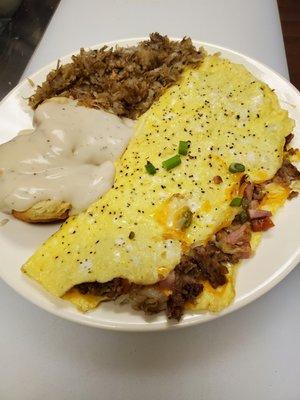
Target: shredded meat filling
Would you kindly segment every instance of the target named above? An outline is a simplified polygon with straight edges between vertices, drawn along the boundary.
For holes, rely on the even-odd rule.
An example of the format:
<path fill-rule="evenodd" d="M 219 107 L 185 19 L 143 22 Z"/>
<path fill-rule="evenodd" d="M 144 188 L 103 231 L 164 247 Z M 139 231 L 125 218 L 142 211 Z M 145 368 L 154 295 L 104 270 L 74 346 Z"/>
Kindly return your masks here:
<path fill-rule="evenodd" d="M 123 294 L 128 292 L 130 289 L 130 285 L 128 281 L 121 278 L 116 278 L 108 282 L 103 283 L 95 282 L 89 282 L 83 283 L 76 285 L 76 289 L 77 288 L 81 294 L 90 294 L 98 296 L 102 296 L 110 300 L 114 300 Z"/>
<path fill-rule="evenodd" d="M 49 73 L 45 81 L 29 99 L 29 103 L 32 108 L 36 108 L 42 101 L 55 96 L 64 96 L 79 100 L 80 104 L 95 108 L 102 108 L 113 112 L 118 115 L 135 119 L 146 111 L 165 89 L 179 79 L 184 67 L 188 65 L 195 66 L 201 62 L 203 55 L 201 50 L 196 50 L 190 38 L 185 38 L 179 42 L 169 40 L 167 36 L 162 36 L 157 33 L 152 33 L 149 40 L 141 42 L 136 46 L 126 48 L 118 47 L 114 49 L 105 46 L 99 50 L 81 50 L 79 54 L 72 57 L 72 62 L 61 66 Z"/>
<path fill-rule="evenodd" d="M 156 314 L 166 309 L 166 306 L 168 297 L 161 291 L 156 289 L 158 287 L 137 287 L 130 295 L 130 301 L 133 309 L 143 311 L 145 314 L 150 315 Z"/>
<path fill-rule="evenodd" d="M 181 262 L 175 267 L 175 287 L 168 299 L 166 312 L 169 319 L 175 319 L 179 321 L 183 314 L 186 302 L 191 302 L 195 300 L 203 290 L 203 285 L 200 281 L 209 281 L 212 287 L 216 288 L 225 284 L 227 281 L 226 275 L 228 271 L 226 264 L 230 262 L 235 262 L 236 258 L 231 255 L 223 253 L 213 242 L 209 242 L 206 246 L 198 246 L 193 248 L 188 255 L 183 255 Z"/>
<path fill-rule="evenodd" d="M 265 184 L 255 184 L 248 182 L 246 175 L 242 183 L 246 183 L 243 195 L 242 210 L 235 218 L 231 225 L 218 231 L 213 240 L 204 245 L 191 248 L 188 254 L 183 255 L 180 262 L 167 278 L 154 285 L 146 286 L 131 284 L 126 280 L 120 278 L 116 278 L 109 282 L 103 283 L 94 282 L 77 285 L 78 290 L 83 294 L 89 293 L 102 296 L 109 300 L 114 300 L 121 296 L 125 296 L 127 300 L 135 310 L 140 310 L 147 314 L 156 314 L 164 310 L 169 319 L 180 320 L 184 312 L 187 303 L 195 301 L 203 290 L 203 282 L 207 281 L 214 289 L 227 283 L 228 265 L 237 263 L 241 259 L 251 257 L 251 231 L 255 232 L 268 230 L 275 225 L 270 218 L 271 212 L 259 209 L 259 205 L 265 194 Z M 288 186 L 293 180 L 300 179 L 300 172 L 286 159 L 272 181 Z M 289 197 L 292 198 L 296 196 L 297 192 L 292 191 Z"/>
<path fill-rule="evenodd" d="M 294 134 L 291 133 L 285 137 L 284 151 L 288 151 L 288 146 L 293 139 L 294 138 Z"/>
<path fill-rule="evenodd" d="M 194 301 L 203 290 L 203 285 L 200 281 L 208 281 L 213 288 L 223 285 L 227 282 L 226 274 L 228 273 L 227 264 L 237 262 L 238 258 L 234 255 L 226 254 L 211 241 L 205 246 L 198 246 L 193 248 L 188 255 L 183 255 L 180 263 L 177 265 L 172 273 L 172 279 L 165 280 L 163 288 L 159 284 L 147 287 L 146 286 L 131 284 L 126 280 L 120 278 L 116 278 L 106 283 L 93 282 L 80 284 L 75 287 L 83 294 L 91 294 L 105 297 L 108 300 L 114 300 L 123 295 L 128 295 L 125 302 L 129 302 L 134 309 L 141 310 L 147 314 L 155 314 L 165 310 L 169 319 L 173 319 L 180 320 L 183 314 L 186 303 Z M 169 289 L 172 294 L 166 295 L 163 289 Z"/>
<path fill-rule="evenodd" d="M 251 230 L 250 226 L 248 222 L 243 223 L 233 222 L 230 226 L 219 231 L 216 235 L 216 244 L 225 254 L 229 254 L 236 257 L 238 259 L 245 259 L 251 257 L 251 248 L 250 244 L 251 234 Z"/>
<path fill-rule="evenodd" d="M 300 180 L 300 171 L 288 160 L 284 160 L 282 167 L 278 170 L 273 179 L 273 181 L 282 185 L 289 187 L 289 186 L 292 182 L 296 180 Z"/>
<path fill-rule="evenodd" d="M 288 200 L 292 200 L 292 199 L 297 197 L 299 194 L 297 191 L 291 191 L 288 196 Z"/>

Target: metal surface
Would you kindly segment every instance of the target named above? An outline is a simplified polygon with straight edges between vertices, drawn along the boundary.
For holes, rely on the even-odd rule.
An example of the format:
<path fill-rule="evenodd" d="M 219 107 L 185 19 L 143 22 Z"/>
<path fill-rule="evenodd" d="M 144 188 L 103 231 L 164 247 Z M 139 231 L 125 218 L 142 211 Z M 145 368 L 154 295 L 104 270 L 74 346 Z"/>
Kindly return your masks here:
<path fill-rule="evenodd" d="M 0 21 L 0 99 L 6 95 L 18 82 L 29 60 L 40 40 L 50 20 L 60 1 L 61 0 L 23 0 L 20 6 L 12 16 L 2 15 Z"/>

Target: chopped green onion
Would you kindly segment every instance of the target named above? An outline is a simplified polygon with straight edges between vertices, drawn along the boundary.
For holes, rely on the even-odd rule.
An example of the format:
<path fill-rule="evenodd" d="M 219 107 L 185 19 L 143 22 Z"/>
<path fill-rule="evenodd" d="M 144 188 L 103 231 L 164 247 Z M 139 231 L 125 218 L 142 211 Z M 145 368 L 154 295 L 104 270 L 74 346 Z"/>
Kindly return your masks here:
<path fill-rule="evenodd" d="M 244 172 L 245 170 L 245 166 L 243 164 L 237 163 L 231 163 L 229 167 L 229 171 L 232 173 Z"/>
<path fill-rule="evenodd" d="M 249 206 L 249 202 L 250 204 L 249 200 L 248 200 L 245 198 L 242 199 L 242 204 L 241 204 L 243 209 L 247 209 Z"/>
<path fill-rule="evenodd" d="M 183 211 L 181 218 L 181 229 L 183 230 L 189 227 L 190 226 L 192 221 L 193 215 L 192 211 L 189 209 L 187 209 Z"/>
<path fill-rule="evenodd" d="M 178 154 L 162 162 L 162 167 L 167 170 L 173 169 L 175 167 L 181 164 L 181 159 L 179 155 Z"/>
<path fill-rule="evenodd" d="M 246 211 L 244 210 L 242 211 L 237 215 L 239 222 L 244 223 L 248 220 L 248 215 Z"/>
<path fill-rule="evenodd" d="M 156 173 L 156 169 L 154 165 L 151 162 L 147 161 L 147 164 L 145 166 L 146 170 L 150 175 L 154 175 Z"/>
<path fill-rule="evenodd" d="M 193 214 L 189 207 L 185 206 L 177 213 L 176 214 L 175 225 L 176 229 L 180 230 L 182 231 L 186 229 L 190 226 L 192 222 Z"/>
<path fill-rule="evenodd" d="M 234 221 L 235 222 L 236 222 L 244 224 L 249 219 L 248 214 L 245 210 L 243 210 L 235 216 Z"/>
<path fill-rule="evenodd" d="M 230 206 L 234 207 L 238 207 L 241 206 L 242 202 L 242 198 L 237 197 L 233 199 L 232 200 L 230 204 Z"/>
<path fill-rule="evenodd" d="M 181 155 L 187 155 L 189 147 L 190 147 L 190 142 L 188 141 L 180 141 L 179 144 L 178 153 Z"/>

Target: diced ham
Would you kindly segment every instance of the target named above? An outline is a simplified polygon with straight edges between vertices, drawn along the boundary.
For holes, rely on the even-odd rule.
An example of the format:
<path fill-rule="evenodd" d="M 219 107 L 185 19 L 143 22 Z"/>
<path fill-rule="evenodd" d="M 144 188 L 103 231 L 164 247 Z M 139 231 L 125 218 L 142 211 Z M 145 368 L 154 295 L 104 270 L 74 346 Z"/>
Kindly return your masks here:
<path fill-rule="evenodd" d="M 240 259 L 247 259 L 251 257 L 252 253 L 252 251 L 250 243 L 246 243 L 242 245 L 244 246 L 240 246 L 238 250 L 236 251 L 235 255 Z"/>
<path fill-rule="evenodd" d="M 259 207 L 259 203 L 258 200 L 253 200 L 250 202 L 249 209 L 255 210 Z"/>
<path fill-rule="evenodd" d="M 248 227 L 246 224 L 243 224 L 237 229 L 230 232 L 227 236 L 227 243 L 228 243 L 232 245 L 238 244 L 238 243 L 243 241 L 245 237 L 246 229 L 247 231 Z"/>
<path fill-rule="evenodd" d="M 292 164 L 287 160 L 285 160 L 282 165 L 282 167 L 278 170 L 273 179 L 273 181 L 280 184 L 288 187 L 291 183 L 291 182 L 296 180 L 300 180 L 300 171 Z"/>
<path fill-rule="evenodd" d="M 248 213 L 251 220 L 254 219 L 263 218 L 272 216 L 272 213 L 269 211 L 265 210 L 253 209 L 252 208 L 248 210 Z"/>
<path fill-rule="evenodd" d="M 251 222 L 251 227 L 253 232 L 256 232 L 265 231 L 273 227 L 275 225 L 269 217 L 266 217 L 264 218 L 253 219 Z"/>
<path fill-rule="evenodd" d="M 250 202 L 252 199 L 254 188 L 254 184 L 250 182 L 249 182 L 246 187 L 244 191 L 244 197 Z"/>
<path fill-rule="evenodd" d="M 252 195 L 253 200 L 256 200 L 261 201 L 265 195 L 264 188 L 264 184 L 255 184 L 254 186 L 253 197 Z"/>
<path fill-rule="evenodd" d="M 240 182 L 240 186 L 241 186 L 246 182 L 248 178 L 247 174 L 245 174 L 241 177 Z"/>
<path fill-rule="evenodd" d="M 173 290 L 174 289 L 175 281 L 175 273 L 173 270 L 165 279 L 159 282 L 159 284 L 158 284 L 161 289 L 169 289 Z"/>
<path fill-rule="evenodd" d="M 241 225 L 237 224 L 233 225 L 218 232 L 216 236 L 216 242 L 220 249 L 221 248 L 224 253 L 235 255 L 239 259 L 243 259 L 251 257 L 251 248 L 250 244 L 251 234 L 249 223 L 245 223 Z"/>

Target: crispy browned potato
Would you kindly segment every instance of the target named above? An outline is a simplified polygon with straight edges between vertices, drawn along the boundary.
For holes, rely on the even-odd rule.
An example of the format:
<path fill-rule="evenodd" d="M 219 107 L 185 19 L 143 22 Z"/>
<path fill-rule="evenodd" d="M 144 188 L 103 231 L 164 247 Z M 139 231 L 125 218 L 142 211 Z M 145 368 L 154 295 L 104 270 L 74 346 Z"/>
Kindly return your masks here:
<path fill-rule="evenodd" d="M 53 222 L 57 221 L 64 220 L 69 216 L 69 212 L 71 208 L 71 204 L 70 203 L 52 200 L 45 200 L 37 203 L 27 210 L 23 211 L 19 211 L 13 210 L 12 215 L 16 218 L 25 222 L 32 223 L 42 223 Z"/>

